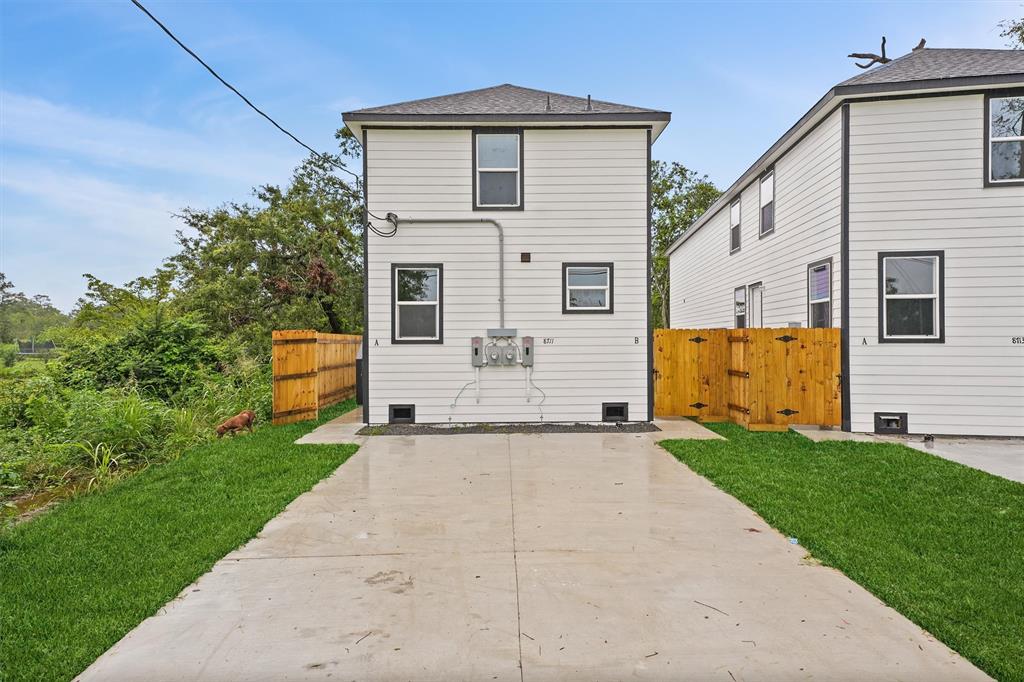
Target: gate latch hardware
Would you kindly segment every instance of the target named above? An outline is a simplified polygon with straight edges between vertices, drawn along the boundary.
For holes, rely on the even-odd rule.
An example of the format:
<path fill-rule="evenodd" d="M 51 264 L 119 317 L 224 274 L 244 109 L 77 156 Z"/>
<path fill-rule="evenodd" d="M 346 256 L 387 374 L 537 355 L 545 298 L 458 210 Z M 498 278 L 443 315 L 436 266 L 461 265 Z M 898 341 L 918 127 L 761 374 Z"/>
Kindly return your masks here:
<path fill-rule="evenodd" d="M 777 413 L 788 417 L 789 416 L 800 413 L 799 411 L 790 409 L 791 408 L 786 408 L 781 410 L 777 411 Z"/>
<path fill-rule="evenodd" d="M 698 402 L 688 405 L 696 409 L 701 409 L 707 406 L 706 404 L 699 402 Z"/>
<path fill-rule="evenodd" d="M 705 338 L 698 336 L 689 339 L 690 342 L 696 343 L 698 344 L 707 341 Z"/>
<path fill-rule="evenodd" d="M 794 337 L 787 334 L 776 338 L 781 341 L 785 343 L 786 343 L 797 340 L 797 337 Z"/>

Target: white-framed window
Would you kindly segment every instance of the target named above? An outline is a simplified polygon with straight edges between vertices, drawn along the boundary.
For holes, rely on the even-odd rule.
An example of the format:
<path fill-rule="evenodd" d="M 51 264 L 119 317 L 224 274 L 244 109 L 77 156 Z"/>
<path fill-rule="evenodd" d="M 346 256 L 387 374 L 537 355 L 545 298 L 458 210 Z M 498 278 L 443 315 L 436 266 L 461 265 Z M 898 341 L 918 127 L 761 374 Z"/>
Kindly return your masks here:
<path fill-rule="evenodd" d="M 521 146 L 522 131 L 504 131 L 500 132 L 474 132 L 475 180 L 474 209 L 518 209 L 522 207 Z"/>
<path fill-rule="evenodd" d="M 441 343 L 443 339 L 443 318 L 442 314 L 443 298 L 442 284 L 443 266 L 439 264 L 393 264 L 392 269 L 392 292 L 393 306 L 392 343 Z"/>
<path fill-rule="evenodd" d="M 810 264 L 807 271 L 808 301 L 808 328 L 826 328 L 832 326 L 832 260 L 828 259 Z"/>
<path fill-rule="evenodd" d="M 741 212 L 740 199 L 738 198 L 730 204 L 729 214 L 730 222 L 730 253 L 738 251 L 741 246 Z"/>
<path fill-rule="evenodd" d="M 563 313 L 613 313 L 613 273 L 614 267 L 612 263 L 563 263 Z"/>
<path fill-rule="evenodd" d="M 775 221 L 774 201 L 775 197 L 774 178 L 774 170 L 771 170 L 761 177 L 759 185 L 760 219 L 759 236 L 764 236 L 774 231 Z"/>
<path fill-rule="evenodd" d="M 746 295 L 747 291 L 747 287 L 739 287 L 734 290 L 734 314 L 735 328 L 742 329 L 747 327 L 747 300 Z"/>
<path fill-rule="evenodd" d="M 944 342 L 944 303 L 943 299 L 944 273 L 944 253 L 940 251 L 923 252 L 897 252 L 879 253 L 879 342 Z"/>
<path fill-rule="evenodd" d="M 986 172 L 986 182 L 992 184 L 1013 184 L 1024 183 L 1024 95 L 1019 96 L 987 97 L 986 151 L 988 162 Z"/>

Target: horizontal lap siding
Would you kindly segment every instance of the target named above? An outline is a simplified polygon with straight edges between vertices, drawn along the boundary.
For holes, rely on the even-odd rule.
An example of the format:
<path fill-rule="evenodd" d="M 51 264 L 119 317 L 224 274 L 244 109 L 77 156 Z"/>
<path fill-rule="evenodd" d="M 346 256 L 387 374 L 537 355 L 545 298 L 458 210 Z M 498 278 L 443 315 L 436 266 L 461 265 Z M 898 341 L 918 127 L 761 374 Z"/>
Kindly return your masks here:
<path fill-rule="evenodd" d="M 452 410 L 450 406 L 460 388 L 475 377 L 470 359 L 470 338 L 498 325 L 497 234 L 493 225 L 403 225 L 393 239 L 369 235 L 369 276 L 370 422 L 386 422 L 388 403 L 415 403 L 418 422 L 523 421 L 544 421 L 600 421 L 602 402 L 628 402 L 630 419 L 647 419 L 646 270 L 647 130 L 526 130 L 524 138 L 524 211 L 472 212 L 471 132 L 467 130 L 368 130 L 368 179 L 370 211 L 381 216 L 390 211 L 407 218 L 497 218 L 505 228 L 505 325 L 536 338 L 535 384 L 548 394 L 542 408 L 538 391 L 526 403 L 523 367 L 483 367 L 480 405 L 469 387 Z M 444 263 L 444 343 L 440 345 L 391 345 L 391 263 Z M 614 315 L 562 315 L 562 262 L 614 262 Z M 520 263 L 520 252 L 530 252 L 531 263 Z M 544 337 L 554 338 L 554 344 L 542 344 Z"/>
<path fill-rule="evenodd" d="M 887 411 L 906 412 L 912 433 L 996 435 L 1024 435 L 1024 347 L 1010 342 L 1024 330 L 1024 187 L 983 187 L 983 96 L 969 95 L 852 104 L 850 149 L 851 365 L 852 428 L 856 431 L 873 431 L 873 412 Z M 944 250 L 945 254 L 945 344 L 878 344 L 878 251 Z"/>
<path fill-rule="evenodd" d="M 775 233 L 759 240 L 759 183 L 755 181 L 741 193 L 741 249 L 730 256 L 729 210 L 727 205 L 670 256 L 670 323 L 673 328 L 733 327 L 733 293 L 736 287 L 763 282 L 763 327 L 782 327 L 793 321 L 807 327 L 807 265 L 826 258 L 833 258 L 833 325 L 840 326 L 840 281 L 841 123 L 838 111 L 786 153 L 775 165 Z"/>

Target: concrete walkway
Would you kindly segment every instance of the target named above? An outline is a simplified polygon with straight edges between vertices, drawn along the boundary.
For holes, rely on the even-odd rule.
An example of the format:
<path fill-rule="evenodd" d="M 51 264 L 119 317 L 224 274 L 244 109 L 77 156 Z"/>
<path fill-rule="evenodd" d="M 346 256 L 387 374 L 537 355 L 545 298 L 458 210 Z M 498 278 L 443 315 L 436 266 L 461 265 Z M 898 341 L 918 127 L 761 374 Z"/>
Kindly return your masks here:
<path fill-rule="evenodd" d="M 371 437 L 348 463 L 268 524 L 257 538 L 216 564 L 213 570 L 112 648 L 82 675 L 82 680 L 625 680 L 786 680 L 797 679 L 978 680 L 985 675 L 838 572 L 815 565 L 746 507 L 700 478 L 656 446 L 650 434 L 557 434 Z"/>

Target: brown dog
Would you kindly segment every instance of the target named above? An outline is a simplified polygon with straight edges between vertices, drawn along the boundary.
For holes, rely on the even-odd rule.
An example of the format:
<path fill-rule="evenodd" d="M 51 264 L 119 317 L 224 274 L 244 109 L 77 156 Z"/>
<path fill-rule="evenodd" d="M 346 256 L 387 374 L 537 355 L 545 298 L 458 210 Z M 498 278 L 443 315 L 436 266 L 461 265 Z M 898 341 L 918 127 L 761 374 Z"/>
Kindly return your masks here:
<path fill-rule="evenodd" d="M 254 412 L 250 410 L 246 410 L 233 417 L 225 421 L 216 427 L 217 437 L 219 438 L 228 433 L 236 434 L 244 429 L 252 432 L 256 416 Z"/>

